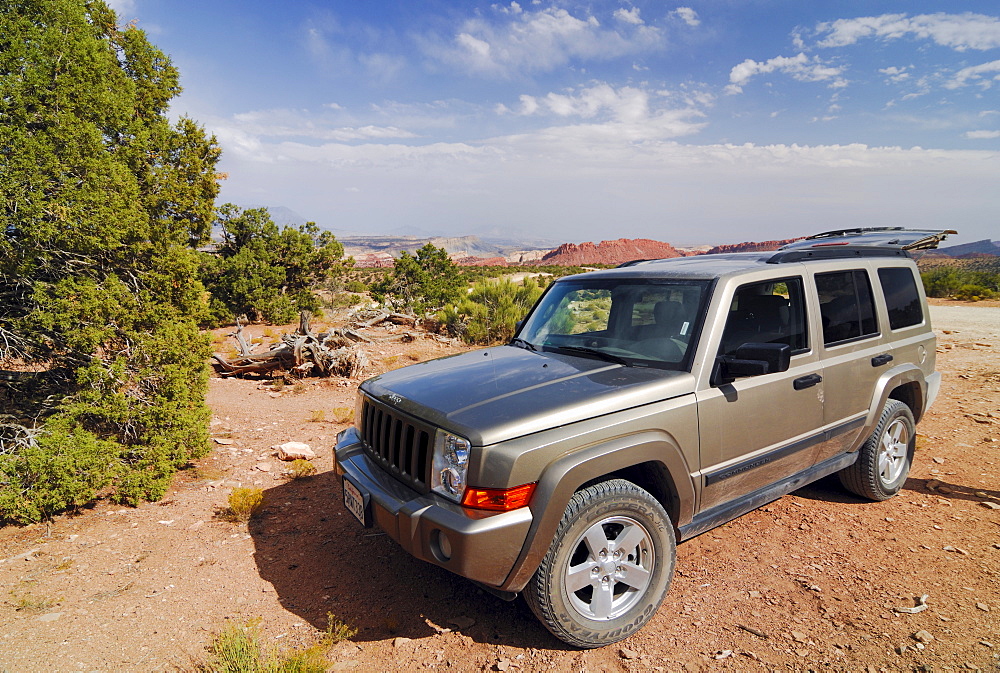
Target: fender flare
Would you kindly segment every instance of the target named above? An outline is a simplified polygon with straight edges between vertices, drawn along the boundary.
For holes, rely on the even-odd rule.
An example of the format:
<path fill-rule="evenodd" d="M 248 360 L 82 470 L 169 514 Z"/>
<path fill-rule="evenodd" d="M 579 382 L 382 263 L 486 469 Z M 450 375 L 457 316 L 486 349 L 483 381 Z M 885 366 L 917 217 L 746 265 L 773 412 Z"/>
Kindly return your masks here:
<path fill-rule="evenodd" d="M 689 468 L 678 445 L 667 432 L 650 430 L 603 442 L 575 451 L 556 460 L 547 467 L 538 483 L 530 507 L 532 511 L 532 523 L 520 554 L 501 589 L 518 592 L 528 583 L 548 549 L 567 506 L 574 493 L 584 484 L 600 477 L 644 463 L 658 463 L 669 474 L 680 503 L 680 509 L 675 527 L 690 521 L 693 515 L 696 492 Z"/>
<path fill-rule="evenodd" d="M 877 423 L 885 404 L 890 397 L 890 393 L 901 386 L 916 383 L 915 388 L 919 391 L 912 400 L 900 400 L 912 404 L 911 410 L 916 421 L 923 416 L 927 395 L 927 385 L 924 372 L 918 367 L 912 364 L 908 364 L 893 368 L 883 373 L 876 382 L 874 393 L 865 422 L 865 429 L 858 442 L 858 446 L 868 436 Z"/>

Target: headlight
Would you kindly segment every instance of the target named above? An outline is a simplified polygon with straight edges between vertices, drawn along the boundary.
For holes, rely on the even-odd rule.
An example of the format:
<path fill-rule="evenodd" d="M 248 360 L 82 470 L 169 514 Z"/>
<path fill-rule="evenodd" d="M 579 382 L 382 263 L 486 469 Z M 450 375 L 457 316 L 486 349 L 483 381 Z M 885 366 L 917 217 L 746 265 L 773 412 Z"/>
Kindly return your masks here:
<path fill-rule="evenodd" d="M 460 502 L 466 486 L 466 478 L 470 453 L 470 441 L 439 429 L 435 437 L 434 454 L 431 475 L 431 490 L 455 502 Z"/>

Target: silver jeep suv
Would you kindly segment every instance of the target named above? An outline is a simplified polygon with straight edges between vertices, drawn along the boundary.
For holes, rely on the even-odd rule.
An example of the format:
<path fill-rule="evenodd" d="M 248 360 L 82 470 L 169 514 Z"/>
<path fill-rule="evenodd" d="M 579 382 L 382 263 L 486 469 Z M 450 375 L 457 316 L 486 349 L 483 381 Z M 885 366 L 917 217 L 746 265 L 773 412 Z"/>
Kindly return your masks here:
<path fill-rule="evenodd" d="M 368 380 L 360 386 L 355 427 L 341 433 L 335 451 L 345 505 L 364 526 L 377 525 L 413 556 L 448 569 L 506 598 L 522 593 L 533 612 L 554 635 L 575 647 L 595 647 L 619 641 L 642 627 L 655 613 L 668 590 L 675 562 L 675 545 L 827 475 L 837 472 L 846 489 L 871 500 L 889 499 L 903 487 L 914 454 L 915 426 L 938 392 L 940 376 L 935 371 L 935 341 L 918 272 L 908 250 L 933 247 L 949 233 L 892 229 L 858 229 L 819 234 L 774 252 L 712 255 L 634 262 L 620 268 L 561 278 L 550 285 L 509 344 L 412 365 Z"/>

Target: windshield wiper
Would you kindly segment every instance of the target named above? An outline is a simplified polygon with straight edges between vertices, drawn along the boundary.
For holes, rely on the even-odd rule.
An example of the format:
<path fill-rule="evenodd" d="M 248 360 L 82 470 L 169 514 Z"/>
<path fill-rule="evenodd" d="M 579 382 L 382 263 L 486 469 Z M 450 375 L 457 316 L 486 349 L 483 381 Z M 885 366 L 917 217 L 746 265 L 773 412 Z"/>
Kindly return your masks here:
<path fill-rule="evenodd" d="M 622 365 L 627 367 L 631 367 L 633 363 L 622 357 L 593 348 L 580 346 L 568 345 L 560 345 L 555 348 L 561 351 L 568 351 L 574 353 L 578 353 L 596 356 L 597 358 Z"/>
<path fill-rule="evenodd" d="M 537 347 L 535 345 L 528 341 L 518 337 L 513 337 L 507 344 L 516 347 L 521 347 L 527 350 L 532 351 L 537 351 Z"/>

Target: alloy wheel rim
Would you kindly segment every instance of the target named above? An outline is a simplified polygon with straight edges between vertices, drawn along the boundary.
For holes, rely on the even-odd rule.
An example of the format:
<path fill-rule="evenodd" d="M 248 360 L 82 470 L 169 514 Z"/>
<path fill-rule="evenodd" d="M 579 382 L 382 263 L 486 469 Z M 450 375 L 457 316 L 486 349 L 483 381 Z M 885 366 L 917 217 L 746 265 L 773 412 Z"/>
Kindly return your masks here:
<path fill-rule="evenodd" d="M 878 459 L 878 468 L 880 477 L 883 483 L 887 485 L 895 483 L 902 473 L 906 463 L 910 434 L 904 420 L 896 418 L 882 434 Z"/>
<path fill-rule="evenodd" d="M 652 578 L 652 573 L 656 560 L 652 537 L 644 526 L 630 517 L 613 516 L 592 524 L 575 543 L 566 569 L 564 582 L 569 601 L 576 611 L 588 619 L 598 621 L 609 621 L 627 612 L 644 596 Z"/>

